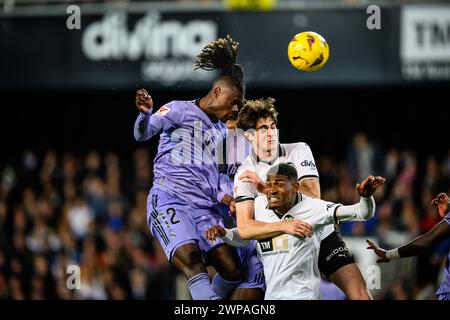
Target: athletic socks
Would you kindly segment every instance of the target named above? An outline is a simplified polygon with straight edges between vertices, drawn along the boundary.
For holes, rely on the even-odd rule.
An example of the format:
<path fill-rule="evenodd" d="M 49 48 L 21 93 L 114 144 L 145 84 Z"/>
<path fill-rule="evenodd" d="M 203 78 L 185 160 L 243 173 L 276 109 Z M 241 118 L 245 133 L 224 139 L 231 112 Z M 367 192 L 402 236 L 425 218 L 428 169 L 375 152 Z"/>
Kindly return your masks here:
<path fill-rule="evenodd" d="M 219 298 L 220 299 L 224 299 L 231 295 L 232 293 L 241 282 L 242 281 L 229 281 L 222 278 L 219 274 L 220 273 L 216 273 L 212 280 L 211 286 L 214 291 Z"/>
<path fill-rule="evenodd" d="M 220 298 L 213 290 L 207 273 L 200 273 L 189 279 L 188 279 L 187 283 L 193 300 L 216 300 Z"/>

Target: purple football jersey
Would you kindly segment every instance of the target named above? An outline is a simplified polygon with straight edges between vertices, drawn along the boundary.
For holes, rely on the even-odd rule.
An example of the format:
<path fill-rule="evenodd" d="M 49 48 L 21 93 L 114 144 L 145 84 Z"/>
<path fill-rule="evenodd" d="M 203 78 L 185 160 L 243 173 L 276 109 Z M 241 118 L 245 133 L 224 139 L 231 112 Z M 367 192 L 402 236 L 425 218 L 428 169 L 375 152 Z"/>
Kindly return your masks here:
<path fill-rule="evenodd" d="M 154 175 L 153 186 L 181 199 L 193 208 L 209 208 L 215 205 L 220 201 L 218 192 L 220 176 L 218 168 L 218 156 L 217 145 L 225 138 L 226 126 L 221 121 L 213 122 L 204 111 L 199 108 L 195 101 L 173 101 L 161 107 L 156 113 L 152 114 L 150 109 L 148 113 L 140 113 L 135 123 L 134 130 L 135 140 L 144 141 L 160 133 L 160 140 L 157 154 L 154 160 Z M 194 209 L 191 213 L 195 216 L 196 212 Z"/>

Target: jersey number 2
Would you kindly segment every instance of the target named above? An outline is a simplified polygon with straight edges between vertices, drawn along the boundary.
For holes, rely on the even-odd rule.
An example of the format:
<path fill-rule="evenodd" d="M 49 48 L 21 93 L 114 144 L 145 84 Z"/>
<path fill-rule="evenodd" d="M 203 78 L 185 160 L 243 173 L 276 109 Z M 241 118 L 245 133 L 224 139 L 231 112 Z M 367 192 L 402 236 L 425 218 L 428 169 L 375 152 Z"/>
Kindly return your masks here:
<path fill-rule="evenodd" d="M 181 221 L 179 220 L 175 220 L 176 212 L 177 211 L 173 208 L 168 208 L 166 212 L 168 214 L 166 215 L 171 215 L 170 220 L 170 221 L 173 225 L 178 223 Z"/>

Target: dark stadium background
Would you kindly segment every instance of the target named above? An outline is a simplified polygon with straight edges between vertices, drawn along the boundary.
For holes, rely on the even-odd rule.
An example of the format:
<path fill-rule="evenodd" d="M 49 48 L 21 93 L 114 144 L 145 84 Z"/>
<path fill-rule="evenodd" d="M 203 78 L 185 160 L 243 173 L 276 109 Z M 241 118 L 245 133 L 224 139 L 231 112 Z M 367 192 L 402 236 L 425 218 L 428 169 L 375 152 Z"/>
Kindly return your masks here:
<path fill-rule="evenodd" d="M 351 161 L 355 161 L 354 137 L 360 131 L 368 136 L 368 148 L 378 154 L 371 166 L 376 174 L 390 174 L 386 189 L 377 199 L 377 216 L 365 224 L 348 224 L 341 229 L 346 241 L 358 243 L 358 256 L 361 268 L 374 263 L 374 256 L 365 249 L 364 240 L 369 237 L 388 248 L 428 231 L 438 220 L 436 212 L 428 203 L 437 192 L 450 192 L 450 102 L 450 10 L 448 1 L 432 1 L 441 4 L 436 6 L 421 0 L 372 1 L 382 7 L 382 27 L 379 31 L 366 29 L 366 1 L 349 0 L 280 1 L 273 11 L 235 11 L 218 0 L 202 1 L 203 9 L 199 10 L 197 1 L 183 1 L 183 11 L 177 1 L 129 1 L 126 5 L 115 7 L 109 1 L 93 1 L 92 6 L 83 6 L 82 30 L 66 30 L 66 2 L 57 0 L 43 4 L 35 1 L 16 0 L 15 7 L 4 6 L 0 18 L 0 299 L 66 299 L 163 299 L 188 298 L 184 278 L 169 265 L 145 224 L 145 198 L 151 183 L 153 158 L 156 153 L 158 138 L 144 143 L 133 140 L 133 126 L 138 112 L 134 104 L 136 89 L 145 88 L 151 93 L 156 108 L 171 100 L 199 98 L 208 92 L 210 81 L 194 81 L 185 73 L 172 84 L 144 79 L 145 67 L 154 62 L 172 63 L 174 55 L 176 63 L 191 67 L 194 55 L 177 56 L 172 41 L 167 53 L 160 56 L 140 53 L 137 58 L 115 57 L 112 51 L 125 49 L 112 43 L 110 54 L 97 60 L 82 50 L 83 37 L 92 27 L 106 24 L 113 7 L 129 20 L 112 31 L 130 36 L 151 9 L 158 13 L 156 27 L 167 27 L 167 22 L 174 21 L 183 27 L 192 21 L 209 22 L 215 38 L 229 33 L 241 42 L 238 62 L 244 66 L 248 82 L 246 98 L 274 97 L 279 114 L 280 141 L 285 143 L 302 141 L 308 143 L 318 164 L 324 199 L 346 203 L 356 201 L 353 187 L 359 177 Z M 372 291 L 377 299 L 433 299 L 438 280 L 450 244 L 448 240 L 417 259 L 403 259 L 382 266 L 382 289 Z M 330 59 L 321 71 L 306 74 L 292 68 L 286 56 L 286 46 L 292 35 L 302 30 L 314 30 L 326 36 L 331 48 Z M 90 232 L 79 237 L 65 214 L 76 205 L 74 199 L 83 201 L 95 210 L 94 247 Z M 66 288 L 64 267 L 70 262 L 83 267 L 82 277 L 96 273 L 97 284 L 84 291 L 71 291 Z M 111 193 L 122 201 L 121 223 L 117 227 L 116 212 L 105 208 L 117 200 L 91 193 L 88 184 L 95 181 L 106 189 L 118 183 L 118 194 Z M 54 250 L 33 247 L 33 237 L 39 238 L 38 211 L 43 215 L 44 237 L 56 236 L 63 245 Z M 140 239 L 135 247 L 126 247 L 122 256 L 109 245 L 115 241 L 125 244 L 130 234 Z M 415 33 L 417 12 L 427 31 L 425 40 Z M 75 249 L 64 242 L 66 234 L 76 239 Z M 150 27 L 146 32 L 148 42 L 158 33 Z M 99 160 L 97 169 L 90 167 L 92 158 Z M 74 197 L 65 187 L 71 183 L 75 190 Z M 434 19 L 440 12 L 447 12 L 445 19 Z M 26 221 L 24 230 L 20 230 L 21 217 Z M 401 40 L 408 44 L 402 55 Z M 447 54 L 438 61 L 434 53 Z M 139 283 L 147 284 L 142 293 Z"/>
<path fill-rule="evenodd" d="M 276 103 L 279 113 L 279 125 L 281 141 L 286 142 L 304 141 L 309 143 L 315 153 L 340 156 L 357 131 L 363 131 L 386 148 L 395 147 L 402 149 L 410 149 L 423 155 L 430 153 L 442 158 L 447 153 L 449 128 L 448 121 L 450 84 L 435 83 L 410 86 L 350 87 L 316 88 L 292 90 L 258 89 L 247 88 L 246 98 L 251 99 L 270 96 L 276 99 Z M 135 141 L 132 134 L 137 111 L 134 105 L 135 90 L 112 90 L 65 91 L 61 90 L 45 91 L 32 90 L 0 91 L 2 102 L 0 122 L 1 142 L 9 150 L 4 156 L 16 155 L 25 148 L 31 148 L 37 151 L 51 147 L 61 151 L 66 150 L 85 152 L 93 148 L 104 150 L 115 150 L 125 153 L 142 144 Z M 183 90 L 177 87 L 163 91 L 145 87 L 152 95 L 156 108 L 172 100 L 189 100 L 205 95 L 207 91 Z M 155 142 L 149 142 L 150 147 L 154 147 Z"/>

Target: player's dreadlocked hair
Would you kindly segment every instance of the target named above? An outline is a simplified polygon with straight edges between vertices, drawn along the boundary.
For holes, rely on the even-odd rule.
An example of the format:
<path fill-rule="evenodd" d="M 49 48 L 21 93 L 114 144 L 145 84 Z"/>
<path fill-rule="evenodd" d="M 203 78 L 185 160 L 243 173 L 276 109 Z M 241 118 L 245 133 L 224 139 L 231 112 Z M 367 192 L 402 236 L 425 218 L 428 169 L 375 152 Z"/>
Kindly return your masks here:
<path fill-rule="evenodd" d="M 237 88 L 244 92 L 244 73 L 242 67 L 238 64 L 236 64 L 238 51 L 239 43 L 233 40 L 229 34 L 224 38 L 220 38 L 210 43 L 203 48 L 201 53 L 197 57 L 196 61 L 194 65 L 194 70 L 201 69 L 209 71 L 219 69 L 221 73 L 219 77 L 226 77 Z"/>
<path fill-rule="evenodd" d="M 265 99 L 250 100 L 246 100 L 241 108 L 240 108 L 237 120 L 237 127 L 245 131 L 251 129 L 256 129 L 256 124 L 258 119 L 265 118 L 272 118 L 277 125 L 277 116 L 278 114 L 275 108 L 274 104 L 276 100 L 270 97 Z"/>

